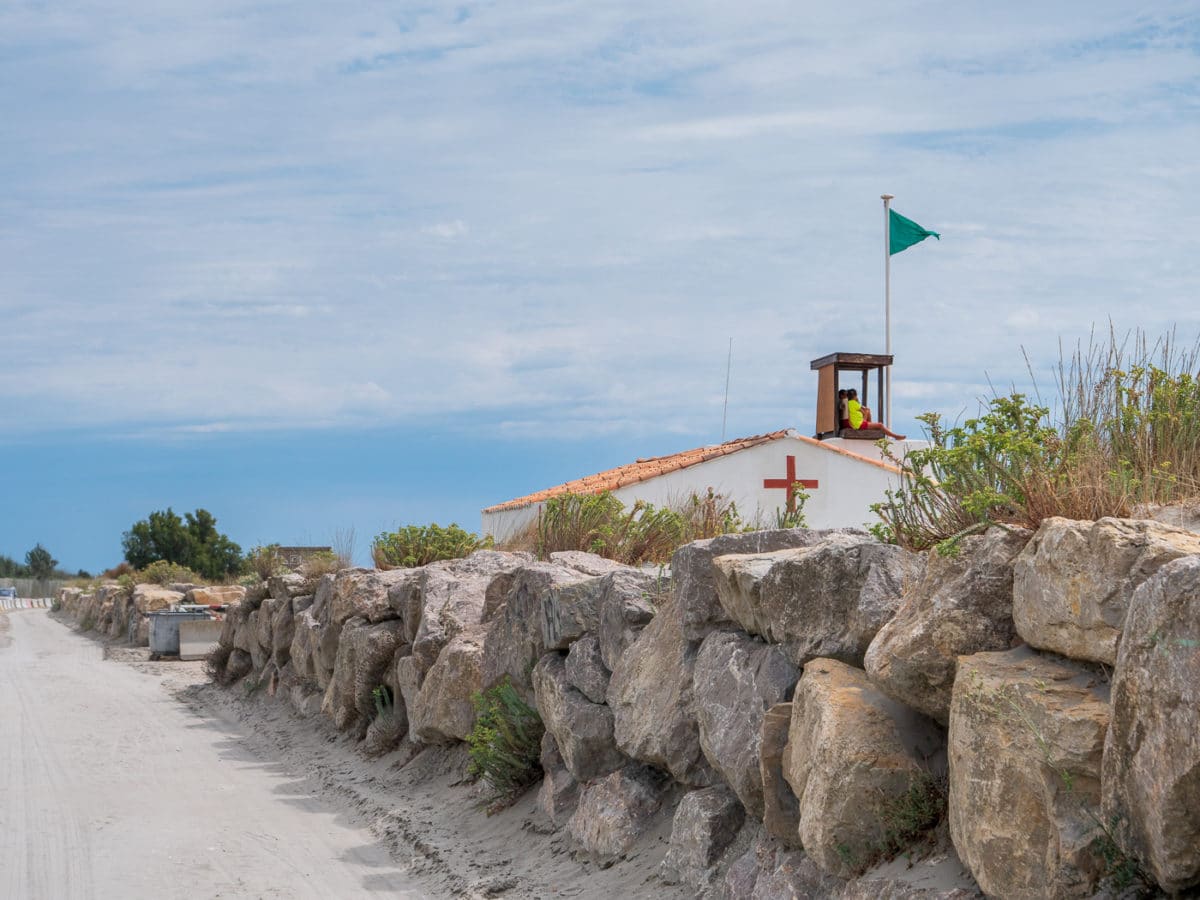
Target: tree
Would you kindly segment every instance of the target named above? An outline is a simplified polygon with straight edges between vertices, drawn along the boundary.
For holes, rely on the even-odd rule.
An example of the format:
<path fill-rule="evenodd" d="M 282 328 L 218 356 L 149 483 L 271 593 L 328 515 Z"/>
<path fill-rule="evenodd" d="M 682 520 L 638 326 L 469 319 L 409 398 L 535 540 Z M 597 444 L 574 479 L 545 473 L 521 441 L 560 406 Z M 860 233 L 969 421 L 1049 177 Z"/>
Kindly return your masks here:
<path fill-rule="evenodd" d="M 26 554 L 25 561 L 31 577 L 37 581 L 44 582 L 54 574 L 58 561 L 39 543 Z"/>
<path fill-rule="evenodd" d="M 241 551 L 239 546 L 217 530 L 215 517 L 203 508 L 187 514 L 183 520 L 169 507 L 164 511 L 153 511 L 147 519 L 138 521 L 123 536 L 122 543 L 126 560 L 137 569 L 142 569 L 151 563 L 160 560 L 186 566 L 206 578 L 218 579 L 239 571 L 242 564 Z"/>

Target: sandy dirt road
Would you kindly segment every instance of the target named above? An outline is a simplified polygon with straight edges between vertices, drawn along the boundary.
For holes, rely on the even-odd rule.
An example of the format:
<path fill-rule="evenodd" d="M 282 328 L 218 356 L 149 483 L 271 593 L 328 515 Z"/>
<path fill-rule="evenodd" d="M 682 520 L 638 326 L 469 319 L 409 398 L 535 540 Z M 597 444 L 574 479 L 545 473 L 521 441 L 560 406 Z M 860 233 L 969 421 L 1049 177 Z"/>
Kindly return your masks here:
<path fill-rule="evenodd" d="M 196 714 L 176 699 L 162 677 L 104 658 L 104 647 L 51 620 L 43 609 L 0 613 L 0 897 L 12 900 L 72 900 L 84 898 L 283 898 L 424 897 L 371 832 L 316 794 L 281 763 L 256 757 L 230 724 Z"/>

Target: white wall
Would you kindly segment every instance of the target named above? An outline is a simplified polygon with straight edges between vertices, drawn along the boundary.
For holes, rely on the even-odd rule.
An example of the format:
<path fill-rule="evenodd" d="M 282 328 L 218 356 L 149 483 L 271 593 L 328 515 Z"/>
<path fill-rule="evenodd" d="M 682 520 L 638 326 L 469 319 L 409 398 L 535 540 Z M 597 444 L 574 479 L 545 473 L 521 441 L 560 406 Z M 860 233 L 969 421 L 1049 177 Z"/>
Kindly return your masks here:
<path fill-rule="evenodd" d="M 828 441 L 829 448 L 796 437 L 787 437 L 663 475 L 641 483 L 617 489 L 614 494 L 628 506 L 640 498 L 657 506 L 678 506 L 694 493 L 702 497 L 709 486 L 735 502 L 744 521 L 758 520 L 764 527 L 773 527 L 776 511 L 786 506 L 786 491 L 763 488 L 764 479 L 785 478 L 787 455 L 796 457 L 796 479 L 817 479 L 819 487 L 807 490 L 810 496 L 804 507 L 808 526 L 818 528 L 870 525 L 877 521 L 869 506 L 883 499 L 884 491 L 895 482 L 896 474 L 880 466 L 831 449 L 838 444 L 853 453 L 878 458 L 879 452 L 872 442 Z M 536 519 L 540 503 L 526 507 L 482 514 L 483 531 L 502 541 Z"/>

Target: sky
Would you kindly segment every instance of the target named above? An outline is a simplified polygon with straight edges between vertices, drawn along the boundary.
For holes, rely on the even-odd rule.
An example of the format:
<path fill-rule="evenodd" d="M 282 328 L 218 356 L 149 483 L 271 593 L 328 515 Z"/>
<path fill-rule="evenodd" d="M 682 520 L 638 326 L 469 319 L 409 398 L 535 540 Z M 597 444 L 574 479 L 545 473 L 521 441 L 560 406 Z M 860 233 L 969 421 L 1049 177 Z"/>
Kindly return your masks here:
<path fill-rule="evenodd" d="M 68 569 L 101 570 L 121 560 L 121 533 L 155 509 L 208 509 L 238 544 L 323 544 L 353 528 L 363 562 L 372 536 L 403 524 L 453 521 L 476 530 L 481 507 L 642 457 L 738 437 L 789 427 L 812 433 L 817 382 L 808 362 L 833 351 L 883 352 L 883 193 L 895 194 L 894 209 L 943 235 L 892 257 L 893 427 L 916 434 L 920 412 L 959 417 L 998 387 L 1045 384 L 1060 355 L 1095 330 L 1200 337 L 1200 10 L 1194 2 L 891 3 L 669 2 L 378 3 L 0 0 L 0 553 L 18 558 L 39 541 Z"/>

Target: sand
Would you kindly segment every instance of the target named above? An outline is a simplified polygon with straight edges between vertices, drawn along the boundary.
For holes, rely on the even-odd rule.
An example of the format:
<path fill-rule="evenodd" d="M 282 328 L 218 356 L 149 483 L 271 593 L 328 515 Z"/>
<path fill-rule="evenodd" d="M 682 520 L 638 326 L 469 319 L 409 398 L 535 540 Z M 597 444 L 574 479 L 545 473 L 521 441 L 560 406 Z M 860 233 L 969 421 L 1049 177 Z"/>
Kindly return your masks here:
<path fill-rule="evenodd" d="M 406 749 L 370 762 L 319 716 L 303 720 L 287 705 L 260 693 L 209 685 L 200 662 L 149 661 L 146 650 L 116 648 L 73 632 L 40 610 L 21 610 L 0 618 L 0 896 L 15 898 L 534 897 L 686 897 L 690 891 L 662 886 L 652 874 L 666 849 L 670 823 L 666 809 L 630 859 L 605 870 L 573 858 L 564 837 L 536 812 L 533 792 L 502 813 L 489 817 L 479 808 L 479 788 L 464 779 L 464 749 Z"/>

